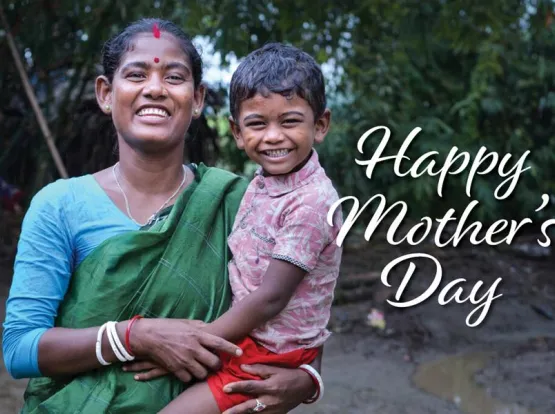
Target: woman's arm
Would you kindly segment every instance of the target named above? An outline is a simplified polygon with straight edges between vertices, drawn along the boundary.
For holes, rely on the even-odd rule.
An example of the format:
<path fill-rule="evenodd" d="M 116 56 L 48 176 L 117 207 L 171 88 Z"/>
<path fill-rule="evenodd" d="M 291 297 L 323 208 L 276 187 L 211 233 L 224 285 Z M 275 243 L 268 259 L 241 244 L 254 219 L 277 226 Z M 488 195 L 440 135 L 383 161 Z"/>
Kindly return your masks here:
<path fill-rule="evenodd" d="M 39 343 L 38 352 L 39 367 L 40 371 L 43 376 L 56 376 L 76 374 L 86 372 L 103 366 L 100 363 L 97 359 L 95 350 L 97 334 L 100 327 L 94 327 L 82 329 L 74 329 L 60 328 L 56 327 L 47 330 L 42 336 Z M 103 335 L 101 348 L 102 356 L 106 362 L 118 362 L 117 358 L 113 352 L 105 332 Z M 121 341 L 124 337 L 125 333 L 126 322 L 120 322 L 115 326 Z"/>
<path fill-rule="evenodd" d="M 72 200 L 66 200 L 68 192 L 66 181 L 60 181 L 46 187 L 35 196 L 23 223 L 14 270 L 14 275 L 7 306 L 3 337 L 4 362 L 9 372 L 15 378 L 77 374 L 102 366 L 96 359 L 95 345 L 99 327 L 79 329 L 54 328 L 54 320 L 61 302 L 67 291 L 72 270 L 73 254 L 73 238 L 62 207 Z M 138 356 L 145 356 L 158 362 L 184 380 L 191 379 L 188 370 L 203 379 L 207 369 L 216 369 L 219 364 L 218 358 L 206 348 L 234 353 L 238 349 L 235 345 L 203 332 L 195 321 L 146 320 L 136 323 L 131 334 L 132 345 Z M 102 350 L 103 358 L 109 362 L 117 361 L 104 333 Z M 122 320 L 116 326 L 122 343 L 127 322 Z M 169 348 L 174 352 L 161 353 Z"/>
<path fill-rule="evenodd" d="M 130 340 L 131 348 L 137 358 L 147 358 L 153 360 L 185 382 L 190 381 L 192 377 L 205 378 L 209 370 L 216 370 L 219 366 L 219 359 L 209 350 L 214 350 L 235 355 L 241 351 L 236 345 L 202 331 L 203 322 L 174 319 L 142 319 L 135 322 L 131 331 Z M 102 366 L 96 358 L 95 346 L 99 327 L 81 329 L 51 328 L 44 333 L 39 344 L 39 362 L 41 373 L 46 376 L 53 376 L 82 373 Z M 105 333 L 102 338 L 102 356 L 108 362 L 118 362 Z M 116 331 L 123 344 L 128 321 L 121 321 L 116 324 Z"/>
<path fill-rule="evenodd" d="M 73 374 L 99 367 L 100 363 L 96 359 L 95 346 L 98 327 L 78 330 L 59 328 L 53 328 L 58 309 L 67 291 L 73 267 L 73 236 L 63 206 L 71 201 L 67 181 L 59 181 L 44 187 L 33 199 L 23 222 L 15 262 L 13 279 L 7 306 L 3 343 L 5 365 L 12 376 L 16 378 Z M 108 361 L 114 361 L 115 356 L 112 352 L 106 337 L 102 353 Z"/>
<path fill-rule="evenodd" d="M 43 334 L 53 326 L 58 307 L 67 290 L 72 269 L 73 249 L 72 236 L 63 211 L 63 206 L 68 195 L 68 188 L 65 181 L 59 181 L 44 187 L 33 199 L 23 222 L 15 262 L 12 284 L 7 302 L 3 338 L 4 361 L 8 371 L 15 378 L 32 377 L 41 376 L 38 361 L 38 345 Z"/>

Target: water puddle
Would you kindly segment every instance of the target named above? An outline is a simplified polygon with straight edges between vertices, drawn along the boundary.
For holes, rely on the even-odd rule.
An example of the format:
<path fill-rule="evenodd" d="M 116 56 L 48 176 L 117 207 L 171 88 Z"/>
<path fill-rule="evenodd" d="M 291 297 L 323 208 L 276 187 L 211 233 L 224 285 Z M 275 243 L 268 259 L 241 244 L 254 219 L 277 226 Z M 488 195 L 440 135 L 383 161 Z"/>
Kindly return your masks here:
<path fill-rule="evenodd" d="M 504 403 L 493 398 L 481 387 L 474 382 L 474 375 L 487 364 L 487 362 L 496 354 L 485 352 L 475 352 L 465 354 L 455 355 L 420 365 L 417 369 L 412 379 L 415 385 L 422 390 L 446 400 L 453 401 L 464 414 L 533 414 L 533 412 L 521 406 Z"/>

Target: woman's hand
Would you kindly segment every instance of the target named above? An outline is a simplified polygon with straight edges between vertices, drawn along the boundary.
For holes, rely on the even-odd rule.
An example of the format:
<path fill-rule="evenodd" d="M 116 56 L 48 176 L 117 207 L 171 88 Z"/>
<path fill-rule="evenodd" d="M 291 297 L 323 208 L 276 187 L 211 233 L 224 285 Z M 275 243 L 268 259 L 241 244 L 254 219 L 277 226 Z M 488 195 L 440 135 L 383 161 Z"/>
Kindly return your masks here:
<path fill-rule="evenodd" d="M 194 321 L 179 319 L 159 319 L 140 319 L 136 321 L 131 332 L 130 340 L 132 349 L 139 359 L 151 361 L 163 369 L 172 373 L 184 382 L 188 382 L 194 377 L 198 379 L 205 379 L 210 371 L 216 371 L 220 366 L 220 361 L 214 352 L 222 352 L 239 357 L 242 352 L 239 347 L 219 337 L 206 333 L 202 329 L 206 324 L 200 321 Z"/>
<path fill-rule="evenodd" d="M 249 373 L 260 376 L 263 380 L 251 380 L 243 381 L 227 384 L 224 388 L 224 392 L 229 393 L 241 393 L 253 395 L 252 399 L 227 410 L 222 414 L 244 414 L 253 412 L 252 409 L 257 405 L 256 399 L 267 406 L 263 411 L 264 414 L 283 414 L 292 410 L 300 404 L 314 395 L 316 388 L 312 380 L 308 374 L 302 370 L 298 369 L 294 369 L 280 368 L 272 366 L 258 364 L 256 365 L 246 365 L 242 366 L 243 370 Z"/>
<path fill-rule="evenodd" d="M 124 372 L 136 372 L 134 379 L 138 381 L 146 381 L 170 374 L 170 372 L 151 361 L 144 360 L 142 361 L 135 361 L 128 363 L 124 364 L 122 368 Z"/>

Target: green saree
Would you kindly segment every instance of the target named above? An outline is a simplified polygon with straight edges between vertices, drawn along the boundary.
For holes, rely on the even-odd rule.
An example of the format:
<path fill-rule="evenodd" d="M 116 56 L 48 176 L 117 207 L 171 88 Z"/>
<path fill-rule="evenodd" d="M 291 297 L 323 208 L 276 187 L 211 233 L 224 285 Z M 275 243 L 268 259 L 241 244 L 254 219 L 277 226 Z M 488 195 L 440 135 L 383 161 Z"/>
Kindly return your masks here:
<path fill-rule="evenodd" d="M 109 320 L 126 320 L 136 314 L 152 317 L 195 319 L 212 321 L 228 309 L 231 298 L 227 277 L 227 264 L 230 255 L 227 245 L 227 239 L 247 183 L 239 177 L 222 170 L 201 165 L 197 169 L 195 180 L 178 199 L 165 220 L 156 223 L 148 229 L 126 233 L 109 239 L 96 248 L 80 265 L 72 276 L 70 287 L 58 312 L 56 326 L 70 328 L 82 328 L 100 325 Z M 70 378 L 36 378 L 31 380 L 25 393 L 24 413 L 78 413 L 83 414 L 122 413 L 156 413 L 185 389 L 185 385 L 171 375 L 146 382 L 135 382 L 132 373 L 123 372 L 119 363 Z"/>

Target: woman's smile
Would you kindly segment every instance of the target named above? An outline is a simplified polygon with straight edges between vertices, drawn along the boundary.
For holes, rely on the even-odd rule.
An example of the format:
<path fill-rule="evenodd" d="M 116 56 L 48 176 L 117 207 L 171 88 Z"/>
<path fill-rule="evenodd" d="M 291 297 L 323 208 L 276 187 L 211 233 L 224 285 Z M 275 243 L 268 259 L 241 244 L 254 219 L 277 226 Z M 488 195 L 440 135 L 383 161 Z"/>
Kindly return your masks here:
<path fill-rule="evenodd" d="M 152 106 L 145 106 L 136 113 L 141 123 L 145 123 L 151 125 L 155 125 L 164 124 L 171 119 L 170 112 L 164 108 Z"/>

